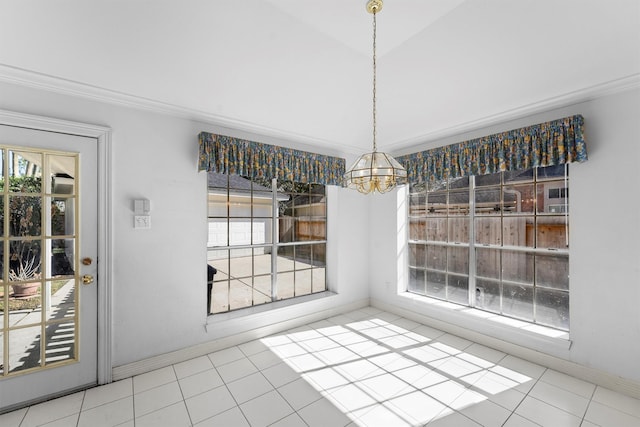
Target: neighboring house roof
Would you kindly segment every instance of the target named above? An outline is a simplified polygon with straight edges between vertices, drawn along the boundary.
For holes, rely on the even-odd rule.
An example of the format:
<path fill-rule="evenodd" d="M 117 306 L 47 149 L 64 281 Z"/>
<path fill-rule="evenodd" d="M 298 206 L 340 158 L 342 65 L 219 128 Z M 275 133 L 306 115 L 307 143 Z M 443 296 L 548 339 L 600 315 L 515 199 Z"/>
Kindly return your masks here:
<path fill-rule="evenodd" d="M 212 172 L 208 172 L 208 192 L 211 194 L 227 195 L 227 180 L 229 184 L 229 195 L 249 197 L 252 193 L 252 183 L 249 179 L 233 174 L 228 175 Z M 271 189 L 267 187 L 254 183 L 253 184 L 253 198 L 271 198 L 272 196 Z M 279 192 L 278 195 L 278 200 L 288 200 L 288 196 Z"/>

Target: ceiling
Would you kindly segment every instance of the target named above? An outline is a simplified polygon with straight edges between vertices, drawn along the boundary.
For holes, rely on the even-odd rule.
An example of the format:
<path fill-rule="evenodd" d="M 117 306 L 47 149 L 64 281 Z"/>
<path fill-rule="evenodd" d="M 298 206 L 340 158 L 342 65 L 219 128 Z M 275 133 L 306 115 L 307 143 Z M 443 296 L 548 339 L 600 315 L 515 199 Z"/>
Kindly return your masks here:
<path fill-rule="evenodd" d="M 0 81 L 7 81 L 186 116 L 222 126 L 321 147 L 320 152 L 360 153 L 370 149 L 372 142 L 372 16 L 365 11 L 366 0 L 161 0 L 0 0 Z M 396 153 L 420 143 L 433 143 L 438 138 L 631 87 L 640 87 L 640 0 L 387 0 L 377 19 L 377 124 L 379 149 Z"/>

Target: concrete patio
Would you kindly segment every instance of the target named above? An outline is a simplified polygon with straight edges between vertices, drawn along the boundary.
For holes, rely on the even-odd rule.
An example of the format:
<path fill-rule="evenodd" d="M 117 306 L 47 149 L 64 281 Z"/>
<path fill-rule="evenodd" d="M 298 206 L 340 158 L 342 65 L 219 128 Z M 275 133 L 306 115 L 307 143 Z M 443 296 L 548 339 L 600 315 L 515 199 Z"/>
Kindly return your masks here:
<path fill-rule="evenodd" d="M 207 262 L 218 270 L 214 277 L 212 294 L 211 313 L 218 313 L 265 303 L 272 301 L 271 294 L 271 254 L 266 254 L 252 256 L 246 256 L 218 259 L 211 259 Z M 285 299 L 326 290 L 325 267 L 314 266 L 310 263 L 281 256 L 277 256 L 277 299 Z"/>

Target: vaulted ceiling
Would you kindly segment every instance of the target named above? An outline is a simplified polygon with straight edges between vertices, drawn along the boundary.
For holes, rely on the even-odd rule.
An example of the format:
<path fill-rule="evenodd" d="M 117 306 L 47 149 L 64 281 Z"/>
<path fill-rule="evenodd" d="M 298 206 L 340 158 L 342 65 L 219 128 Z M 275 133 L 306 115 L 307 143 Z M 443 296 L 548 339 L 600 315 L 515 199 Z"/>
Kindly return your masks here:
<path fill-rule="evenodd" d="M 370 149 L 372 129 L 372 17 L 365 9 L 366 0 L 157 0 L 0 0 L 0 80 L 170 112 L 233 128 L 324 147 L 325 152 L 359 153 Z M 378 72 L 377 104 L 379 149 L 394 152 L 443 136 L 629 87 L 640 86 L 640 2 L 636 0 L 387 0 L 377 18 Z"/>

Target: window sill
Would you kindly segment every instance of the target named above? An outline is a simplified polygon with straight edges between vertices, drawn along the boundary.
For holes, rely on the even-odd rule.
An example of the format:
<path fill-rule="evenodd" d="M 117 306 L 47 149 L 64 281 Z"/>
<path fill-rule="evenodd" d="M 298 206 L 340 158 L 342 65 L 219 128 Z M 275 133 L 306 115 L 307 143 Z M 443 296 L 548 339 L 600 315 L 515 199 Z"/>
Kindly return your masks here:
<path fill-rule="evenodd" d="M 412 307 L 420 305 L 420 313 L 436 321 L 445 322 L 450 325 L 483 334 L 496 339 L 546 352 L 552 349 L 563 352 L 568 350 L 572 343 L 568 332 L 526 322 L 498 315 L 484 311 L 451 303 L 444 301 L 407 292 L 397 294 Z"/>
<path fill-rule="evenodd" d="M 207 316 L 207 321 L 206 326 L 208 327 L 214 324 L 218 324 L 222 322 L 236 319 L 245 318 L 248 316 L 257 315 L 270 312 L 288 307 L 296 306 L 307 302 L 314 301 L 337 295 L 336 293 L 329 291 L 325 291 L 307 295 L 301 296 L 258 305 L 222 313 L 218 313 Z"/>

